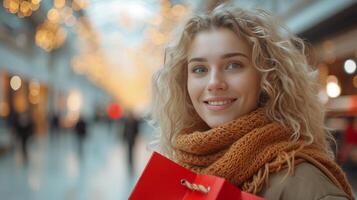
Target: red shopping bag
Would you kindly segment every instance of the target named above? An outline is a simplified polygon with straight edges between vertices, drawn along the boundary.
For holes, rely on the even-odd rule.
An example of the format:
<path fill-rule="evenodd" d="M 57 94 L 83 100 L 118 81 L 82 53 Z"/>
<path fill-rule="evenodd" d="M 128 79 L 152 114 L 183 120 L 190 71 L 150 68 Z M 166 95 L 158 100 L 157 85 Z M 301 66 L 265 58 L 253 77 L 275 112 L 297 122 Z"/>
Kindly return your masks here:
<path fill-rule="evenodd" d="M 154 152 L 132 192 L 129 198 L 131 200 L 263 200 L 263 198 L 241 191 L 236 187 L 224 179 L 219 177 L 208 175 L 194 173 L 163 156 L 156 152 Z"/>

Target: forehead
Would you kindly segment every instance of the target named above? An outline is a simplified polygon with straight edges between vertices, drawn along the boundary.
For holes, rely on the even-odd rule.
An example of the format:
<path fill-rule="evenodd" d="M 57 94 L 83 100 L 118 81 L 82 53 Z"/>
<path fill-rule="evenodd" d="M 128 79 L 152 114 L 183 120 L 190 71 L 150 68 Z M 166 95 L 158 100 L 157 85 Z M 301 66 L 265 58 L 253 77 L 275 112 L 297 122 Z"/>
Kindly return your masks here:
<path fill-rule="evenodd" d="M 223 28 L 221 29 L 214 29 L 201 32 L 198 33 L 193 40 L 188 52 L 188 58 L 197 57 L 203 57 L 207 58 L 212 57 L 223 55 L 228 53 L 239 52 L 244 54 L 248 56 L 250 55 L 250 47 L 247 41 L 237 35 L 232 31 L 228 29 Z"/>

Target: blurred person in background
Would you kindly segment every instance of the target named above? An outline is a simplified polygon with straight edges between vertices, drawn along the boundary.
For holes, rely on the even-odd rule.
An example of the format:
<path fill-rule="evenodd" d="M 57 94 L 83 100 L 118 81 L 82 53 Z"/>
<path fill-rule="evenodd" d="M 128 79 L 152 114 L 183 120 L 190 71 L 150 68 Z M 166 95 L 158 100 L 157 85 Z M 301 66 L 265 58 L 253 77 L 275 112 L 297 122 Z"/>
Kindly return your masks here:
<path fill-rule="evenodd" d="M 12 108 L 9 113 L 9 115 L 6 120 L 7 120 L 7 126 L 9 131 L 11 135 L 12 147 L 16 148 L 17 144 L 17 136 L 15 128 L 16 121 L 18 117 L 18 115 Z"/>
<path fill-rule="evenodd" d="M 81 158 L 83 155 L 83 144 L 86 138 L 87 134 L 87 124 L 83 117 L 81 116 L 80 116 L 74 128 L 77 137 L 78 153 Z"/>
<path fill-rule="evenodd" d="M 127 146 L 127 150 L 128 166 L 130 174 L 133 175 L 134 171 L 134 158 L 135 146 L 137 138 L 139 131 L 139 125 L 140 121 L 139 120 L 135 115 L 132 110 L 128 110 L 127 112 L 127 116 L 124 120 L 124 124 L 123 122 L 124 127 L 123 134 L 123 138 Z"/>
<path fill-rule="evenodd" d="M 57 113 L 53 113 L 53 114 L 50 121 L 50 128 L 51 132 L 54 131 L 58 131 L 59 127 L 60 129 L 60 124 L 59 115 Z"/>
<path fill-rule="evenodd" d="M 60 134 L 60 119 L 58 113 L 54 112 L 51 117 L 49 122 L 50 124 L 50 136 L 52 136 L 51 139 L 56 140 L 58 139 L 58 134 Z"/>
<path fill-rule="evenodd" d="M 336 163 L 329 143 L 333 138 L 324 125 L 325 112 L 324 107 L 317 97 L 319 87 L 316 78 L 317 73 L 307 62 L 304 42 L 283 28 L 276 19 L 263 10 L 245 10 L 229 5 L 221 5 L 208 14 L 194 16 L 188 19 L 178 37 L 166 50 L 163 68 L 154 75 L 153 81 L 152 118 L 159 126 L 160 135 L 158 143 L 161 152 L 185 167 L 197 173 L 215 175 L 226 179 L 244 191 L 271 199 L 297 200 L 328 199 L 353 199 L 352 189 L 343 171 Z"/>
<path fill-rule="evenodd" d="M 21 154 L 23 159 L 24 164 L 28 164 L 28 142 L 30 138 L 34 133 L 34 123 L 30 110 L 27 110 L 27 111 L 20 113 L 15 114 L 14 117 L 14 127 L 17 138 L 17 140 L 21 150 Z"/>

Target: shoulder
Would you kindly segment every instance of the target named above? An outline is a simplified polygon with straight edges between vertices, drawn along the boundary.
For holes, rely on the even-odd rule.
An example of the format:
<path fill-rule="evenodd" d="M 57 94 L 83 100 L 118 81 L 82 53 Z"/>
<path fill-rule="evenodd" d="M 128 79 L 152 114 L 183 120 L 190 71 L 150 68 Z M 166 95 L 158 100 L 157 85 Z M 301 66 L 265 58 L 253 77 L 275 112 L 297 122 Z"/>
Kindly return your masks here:
<path fill-rule="evenodd" d="M 274 199 L 293 200 L 297 199 L 314 200 L 339 200 L 348 199 L 347 195 L 330 181 L 328 177 L 323 174 L 320 170 L 313 165 L 307 162 L 296 165 L 294 173 L 295 174 L 285 177 L 287 171 L 286 169 L 276 173 L 270 175 L 268 184 L 262 191 L 260 195 L 265 197 L 267 199 Z"/>

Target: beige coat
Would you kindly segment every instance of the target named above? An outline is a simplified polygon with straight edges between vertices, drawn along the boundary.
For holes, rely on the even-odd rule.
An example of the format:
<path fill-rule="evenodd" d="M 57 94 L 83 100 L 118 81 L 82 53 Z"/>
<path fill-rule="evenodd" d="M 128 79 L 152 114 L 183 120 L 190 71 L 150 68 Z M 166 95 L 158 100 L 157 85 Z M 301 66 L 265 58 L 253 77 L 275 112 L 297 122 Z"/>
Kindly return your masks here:
<path fill-rule="evenodd" d="M 269 175 L 269 182 L 267 187 L 261 191 L 258 195 L 263 196 L 268 200 L 347 200 L 348 196 L 341 190 L 330 181 L 328 177 L 323 174 L 320 170 L 311 164 L 305 162 L 296 166 L 294 175 L 288 176 L 284 179 L 284 177 L 286 174 L 287 170 L 283 170 L 277 173 Z"/>

